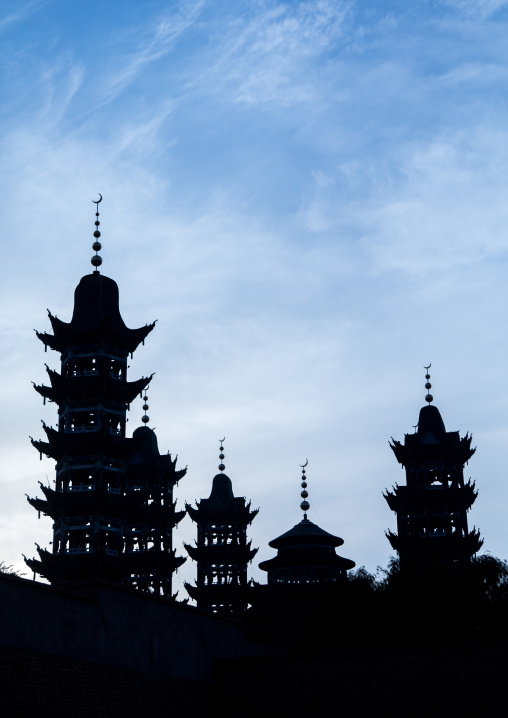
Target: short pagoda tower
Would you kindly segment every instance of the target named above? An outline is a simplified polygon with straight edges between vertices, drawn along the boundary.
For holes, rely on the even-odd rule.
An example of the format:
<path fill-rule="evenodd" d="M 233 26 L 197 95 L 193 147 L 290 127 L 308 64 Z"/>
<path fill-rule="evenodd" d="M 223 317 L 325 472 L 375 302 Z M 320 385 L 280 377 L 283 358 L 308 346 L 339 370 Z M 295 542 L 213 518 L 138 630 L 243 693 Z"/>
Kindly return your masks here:
<path fill-rule="evenodd" d="M 172 496 L 173 486 L 186 472 L 176 470 L 176 460 L 159 455 L 155 434 L 146 426 L 140 427 L 131 439 L 126 437 L 126 413 L 132 401 L 145 391 L 152 377 L 127 382 L 127 360 L 154 327 L 154 323 L 138 329 L 127 328 L 120 314 L 118 285 L 111 279 L 100 274 L 99 205 L 97 200 L 92 263 L 96 271 L 83 277 L 75 291 L 74 309 L 71 321 L 66 323 L 49 313 L 53 334 L 36 332 L 43 344 L 61 354 L 61 373 L 47 368 L 50 386 L 34 386 L 38 393 L 58 406 L 58 427 L 43 426 L 48 441 L 31 441 L 36 449 L 56 461 L 55 488 L 40 484 L 44 499 L 26 497 L 34 508 L 53 519 L 53 551 L 37 547 L 39 559 L 24 559 L 31 569 L 54 584 L 100 579 L 131 585 L 158 595 L 171 596 L 171 574 L 185 559 L 175 557 L 171 542 L 171 530 L 185 513 L 176 511 Z"/>
<path fill-rule="evenodd" d="M 343 539 L 327 532 L 307 519 L 307 515 L 310 505 L 308 498 L 306 468 L 308 460 L 302 467 L 301 488 L 301 496 L 303 500 L 300 505 L 304 513 L 302 521 L 285 533 L 269 542 L 269 546 L 277 550 L 276 556 L 259 564 L 260 568 L 268 573 L 268 585 L 291 585 L 308 586 L 339 581 L 345 578 L 348 570 L 355 566 L 355 562 L 336 554 L 335 548 L 344 544 Z"/>
<path fill-rule="evenodd" d="M 418 424 L 415 433 L 405 435 L 404 445 L 392 439 L 391 447 L 398 461 L 406 471 L 406 486 L 395 485 L 394 490 L 383 494 L 390 508 L 397 516 L 397 534 L 387 531 L 387 537 L 399 556 L 401 568 L 412 566 L 421 567 L 456 563 L 467 560 L 477 553 L 483 543 L 478 530 L 468 531 L 467 513 L 476 499 L 477 493 L 474 482 L 464 480 L 464 466 L 477 450 L 471 447 L 472 437 L 468 434 L 461 438 L 458 431 L 447 432 L 439 410 L 432 403 L 429 365 L 426 369 L 426 405 L 420 411 Z"/>
<path fill-rule="evenodd" d="M 269 575 L 267 584 L 254 583 L 249 589 L 249 599 L 252 607 L 246 614 L 246 634 L 251 640 L 299 647 L 311 637 L 313 631 L 309 626 L 325 615 L 331 600 L 335 616 L 348 586 L 347 571 L 355 567 L 355 562 L 336 553 L 336 548 L 344 543 L 343 539 L 328 532 L 309 520 L 307 514 L 310 508 L 308 487 L 307 460 L 302 467 L 300 508 L 303 512 L 303 519 L 292 528 L 269 542 L 269 546 L 277 550 L 276 556 L 260 563 L 258 567 Z"/>
<path fill-rule="evenodd" d="M 251 510 L 244 497 L 234 497 L 231 479 L 225 474 L 223 438 L 220 444 L 220 473 L 214 477 L 209 498 L 200 500 L 196 509 L 186 503 L 186 508 L 191 518 L 197 525 L 198 534 L 196 546 L 185 545 L 187 552 L 197 563 L 197 581 L 195 587 L 186 582 L 185 586 L 189 594 L 197 603 L 197 607 L 219 613 L 238 614 L 247 609 L 247 566 L 259 549 L 251 549 L 251 541 L 247 542 L 247 529 L 259 511 Z"/>

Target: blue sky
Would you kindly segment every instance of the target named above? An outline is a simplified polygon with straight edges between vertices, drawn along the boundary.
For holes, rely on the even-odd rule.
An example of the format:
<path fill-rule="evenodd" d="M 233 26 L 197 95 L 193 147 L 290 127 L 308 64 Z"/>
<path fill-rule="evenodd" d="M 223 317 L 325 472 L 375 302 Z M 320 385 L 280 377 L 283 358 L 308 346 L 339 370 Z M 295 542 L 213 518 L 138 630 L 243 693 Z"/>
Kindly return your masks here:
<path fill-rule="evenodd" d="M 481 529 L 487 551 L 508 559 L 505 507 L 508 502 L 508 392 L 506 327 L 508 243 L 508 2 L 493 0 L 387 2 L 194 0 L 178 2 L 5 1 L 0 11 L 0 148 L 2 163 L 0 198 L 6 263 L 1 286 L 4 394 L 0 519 L 0 558 L 21 568 L 21 553 L 33 556 L 35 540 L 46 546 L 51 539 L 51 520 L 38 518 L 24 498 L 38 493 L 37 481 L 54 478 L 53 462 L 39 459 L 27 436 L 41 437 L 40 419 L 56 423 L 55 407 L 43 404 L 30 385 L 45 379 L 44 362 L 57 369 L 59 356 L 45 353 L 31 329 L 49 330 L 45 307 L 68 321 L 75 284 L 89 270 L 94 206 L 90 200 L 102 192 L 103 271 L 119 283 L 123 317 L 130 327 L 158 319 L 156 329 L 131 362 L 131 378 L 156 372 L 149 395 L 150 414 L 162 451 L 171 450 L 190 471 L 175 493 L 180 503 L 207 496 L 218 461 L 218 439 L 226 435 L 226 465 L 236 491 L 261 509 L 250 531 L 260 561 L 273 555 L 266 543 L 299 521 L 299 465 L 309 458 L 310 519 L 344 538 L 343 554 L 371 570 L 386 564 L 391 551 L 383 531 L 396 526 L 381 491 L 405 478 L 386 442 L 412 431 L 425 395 L 423 365 L 432 362 L 433 393 L 448 430 L 472 431 L 478 450 L 467 469 L 480 491 L 468 520 Z M 175 546 L 194 540 L 195 528 L 187 517 L 175 533 Z M 141 404 L 130 409 L 130 431 L 140 424 Z M 195 574 L 190 559 L 179 573 L 188 580 Z M 264 580 L 255 560 L 251 575 Z"/>

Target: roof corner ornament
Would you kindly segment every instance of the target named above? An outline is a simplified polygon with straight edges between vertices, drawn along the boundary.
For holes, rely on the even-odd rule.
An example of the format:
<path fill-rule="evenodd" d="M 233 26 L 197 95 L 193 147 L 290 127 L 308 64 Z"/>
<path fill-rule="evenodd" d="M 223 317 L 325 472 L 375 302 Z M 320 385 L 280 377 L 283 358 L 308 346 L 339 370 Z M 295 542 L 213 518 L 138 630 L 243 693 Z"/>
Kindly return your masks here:
<path fill-rule="evenodd" d="M 301 492 L 301 496 L 303 500 L 300 505 L 300 507 L 304 513 L 304 520 L 307 520 L 307 512 L 310 508 L 310 504 L 307 499 L 308 498 L 307 485 L 307 478 L 305 468 L 308 464 L 308 458 L 303 465 L 299 465 L 302 469 L 301 484 L 302 491 Z"/>
<path fill-rule="evenodd" d="M 100 226 L 98 205 L 103 200 L 102 196 L 99 192 L 99 200 L 92 200 L 92 202 L 96 204 L 96 213 L 95 230 L 93 234 L 95 239 L 93 243 L 92 248 L 96 253 L 91 259 L 91 263 L 95 268 L 95 272 L 100 273 L 98 268 L 102 263 L 102 257 L 97 253 L 101 250 L 102 246 L 99 240 L 101 233 L 98 228 Z"/>
<path fill-rule="evenodd" d="M 224 450 L 223 443 L 225 441 L 225 437 L 220 440 L 219 439 L 220 445 L 220 451 L 219 458 L 221 463 L 220 463 L 218 467 L 221 472 L 223 472 L 226 468 L 224 463 L 223 462 L 224 458 L 225 458 L 224 454 Z"/>
<path fill-rule="evenodd" d="M 431 364 L 430 362 L 428 366 L 424 366 L 424 369 L 426 369 L 426 373 L 425 378 L 426 379 L 425 388 L 427 391 L 427 393 L 425 397 L 425 401 L 427 401 L 429 405 L 430 405 L 433 400 L 433 396 L 430 394 L 430 390 L 432 386 L 430 382 L 429 383 L 430 378 L 429 369 L 431 368 Z"/>

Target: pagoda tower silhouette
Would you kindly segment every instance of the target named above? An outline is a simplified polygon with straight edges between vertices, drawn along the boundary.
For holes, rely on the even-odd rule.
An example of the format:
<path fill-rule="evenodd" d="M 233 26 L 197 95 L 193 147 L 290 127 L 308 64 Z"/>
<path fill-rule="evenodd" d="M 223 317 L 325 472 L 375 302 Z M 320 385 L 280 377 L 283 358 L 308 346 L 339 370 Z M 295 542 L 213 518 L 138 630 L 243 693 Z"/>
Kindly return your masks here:
<path fill-rule="evenodd" d="M 195 508 L 186 503 L 186 509 L 190 517 L 197 525 L 197 539 L 196 546 L 185 545 L 187 552 L 197 563 L 197 581 L 195 586 L 185 582 L 186 590 L 196 602 L 198 607 L 220 613 L 238 614 L 247 608 L 247 566 L 259 549 L 251 549 L 251 542 L 247 542 L 247 529 L 259 511 L 252 510 L 244 497 L 235 497 L 233 493 L 232 481 L 225 473 L 223 438 L 220 444 L 220 456 L 219 473 L 214 477 L 209 498 L 200 500 Z"/>
<path fill-rule="evenodd" d="M 277 550 L 276 556 L 259 564 L 259 568 L 268 573 L 268 586 L 296 586 L 309 587 L 337 581 L 346 578 L 347 571 L 355 566 L 355 562 L 337 555 L 335 549 L 344 543 L 343 539 L 327 532 L 308 520 L 307 513 L 310 507 L 308 499 L 308 478 L 306 474 L 307 461 L 302 467 L 301 486 L 302 501 L 300 507 L 304 513 L 301 521 L 285 533 L 269 542 L 269 546 Z"/>
<path fill-rule="evenodd" d="M 467 513 L 476 499 L 477 493 L 474 482 L 464 480 L 464 466 L 477 450 L 471 447 L 472 436 L 467 434 L 462 438 L 458 431 L 447 431 L 438 408 L 433 403 L 428 365 L 426 369 L 426 405 L 421 409 L 415 433 L 405 435 L 404 444 L 392 439 L 391 447 L 398 461 L 406 471 L 406 486 L 395 485 L 392 491 L 386 491 L 384 496 L 390 508 L 397 516 L 397 533 L 387 532 L 387 536 L 393 548 L 399 555 L 401 568 L 413 566 L 420 567 L 452 564 L 467 560 L 479 551 L 483 543 L 478 530 L 468 531 Z"/>
<path fill-rule="evenodd" d="M 171 597 L 172 573 L 187 559 L 175 556 L 172 544 L 172 529 L 186 514 L 175 510 L 173 487 L 187 472 L 176 468 L 176 459 L 159 454 L 155 433 L 147 425 L 148 396 L 144 395 L 142 426 L 135 430 L 131 439 L 126 436 L 126 413 L 134 399 L 145 392 L 152 378 L 147 376 L 132 382 L 127 381 L 127 360 L 153 329 L 156 323 L 129 330 L 120 315 L 118 284 L 98 271 L 100 266 L 99 196 L 97 200 L 92 263 L 94 271 L 81 279 L 75 291 L 73 316 L 68 324 L 48 312 L 53 334 L 36 332 L 44 346 L 60 353 L 61 369 L 59 373 L 46 366 L 50 386 L 33 385 L 40 396 L 58 405 L 58 426 L 54 428 L 42 423 L 48 441 L 31 440 L 37 450 L 56 461 L 55 488 L 39 483 L 44 499 L 26 497 L 33 508 L 54 520 L 52 551 L 37 546 L 39 559 L 24 559 L 30 568 L 53 584 L 100 579 L 120 583 L 167 598 Z"/>

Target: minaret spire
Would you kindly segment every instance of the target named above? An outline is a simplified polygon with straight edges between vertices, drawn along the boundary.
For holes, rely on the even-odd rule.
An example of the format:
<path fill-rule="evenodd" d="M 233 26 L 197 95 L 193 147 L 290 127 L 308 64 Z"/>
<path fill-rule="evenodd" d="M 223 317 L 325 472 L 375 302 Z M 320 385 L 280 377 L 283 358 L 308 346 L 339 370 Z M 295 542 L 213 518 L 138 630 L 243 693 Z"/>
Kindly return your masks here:
<path fill-rule="evenodd" d="M 196 600 L 198 608 L 206 609 L 221 613 L 238 614 L 248 607 L 247 588 L 247 566 L 257 552 L 257 548 L 251 548 L 251 541 L 247 541 L 247 528 L 259 511 L 250 509 L 251 504 L 246 502 L 245 497 L 234 496 L 231 479 L 225 473 L 223 437 L 220 441 L 219 472 L 213 479 L 211 492 L 209 498 L 200 500 L 195 508 L 186 503 L 186 508 L 190 517 L 197 525 L 197 539 L 195 547 L 185 544 L 186 551 L 197 563 L 197 576 L 196 585 L 184 584 L 191 598 Z"/>
<path fill-rule="evenodd" d="M 426 373 L 425 377 L 426 381 L 425 388 L 427 391 L 427 393 L 425 397 L 425 401 L 427 401 L 429 405 L 430 405 L 433 400 L 433 396 L 430 394 L 430 390 L 432 386 L 430 382 L 430 378 L 429 369 L 431 368 L 431 364 L 430 362 L 428 366 L 424 366 L 424 369 L 426 369 Z"/>
<path fill-rule="evenodd" d="M 141 420 L 145 425 L 150 421 L 149 417 L 147 414 L 147 412 L 149 408 L 148 401 L 148 397 L 146 393 L 143 397 L 143 403 L 144 401 L 142 408 L 144 412 L 144 414 Z"/>
<path fill-rule="evenodd" d="M 224 458 L 225 458 L 224 454 L 224 450 L 223 443 L 225 440 L 225 436 L 223 439 L 219 440 L 220 442 L 220 451 L 219 458 L 221 463 L 220 463 L 218 467 L 221 472 L 223 472 L 226 468 L 224 463 L 223 462 Z"/>
<path fill-rule="evenodd" d="M 66 323 L 49 313 L 52 333 L 36 333 L 43 343 L 60 354 L 61 372 L 47 369 L 51 386 L 35 386 L 36 391 L 58 407 L 58 428 L 42 425 L 48 441 L 32 441 L 39 454 L 45 454 L 56 462 L 55 487 L 41 486 L 43 498 L 28 498 L 30 505 L 53 520 L 52 551 L 38 547 L 39 559 L 26 559 L 30 568 L 53 584 L 68 584 L 75 581 L 106 580 L 168 599 L 172 597 L 172 574 L 186 559 L 176 556 L 172 544 L 172 531 L 186 512 L 176 510 L 172 491 L 187 470 L 177 468 L 170 454 L 160 454 L 155 433 L 148 425 L 147 387 L 152 376 L 128 382 L 128 359 L 153 328 L 153 324 L 133 329 L 126 326 L 120 312 L 117 282 L 97 271 L 103 259 L 97 255 L 91 259 L 95 271 L 82 277 L 74 293 L 74 307 L 71 321 Z M 127 437 L 127 410 L 140 394 L 143 402 L 142 426 L 135 430 L 132 437 Z M 100 251 L 99 195 L 97 200 L 93 250 Z"/>
<path fill-rule="evenodd" d="M 408 565 L 426 571 L 438 565 L 455 566 L 459 561 L 466 562 L 479 550 L 483 543 L 478 530 L 469 531 L 467 514 L 477 497 L 477 492 L 474 482 L 464 480 L 464 466 L 477 450 L 471 447 L 472 437 L 468 434 L 461 437 L 458 431 L 447 431 L 441 415 L 432 399 L 430 378 L 430 363 L 425 368 L 426 404 L 420 410 L 416 433 L 405 434 L 404 443 L 392 439 L 390 445 L 398 462 L 406 471 L 406 485 L 394 485 L 393 491 L 386 491 L 384 495 L 390 508 L 397 516 L 397 534 L 388 530 L 387 535 L 392 547 L 398 553 L 403 571 Z"/>
<path fill-rule="evenodd" d="M 310 504 L 307 500 L 308 496 L 307 487 L 307 478 L 305 468 L 308 464 L 308 459 L 306 459 L 305 465 L 300 465 L 302 469 L 301 486 L 302 489 L 301 496 L 303 500 L 300 505 L 300 507 L 304 513 L 304 520 L 307 520 L 307 512 L 310 508 Z"/>
<path fill-rule="evenodd" d="M 92 248 L 96 253 L 91 259 L 91 264 L 95 267 L 95 271 L 99 272 L 98 268 L 102 263 L 102 259 L 98 253 L 101 250 L 102 246 L 99 240 L 101 233 L 98 228 L 100 226 L 98 205 L 102 200 L 102 196 L 99 192 L 99 200 L 92 200 L 92 202 L 96 204 L 96 215 L 95 226 L 96 228 L 93 234 L 95 239 L 93 243 Z"/>

